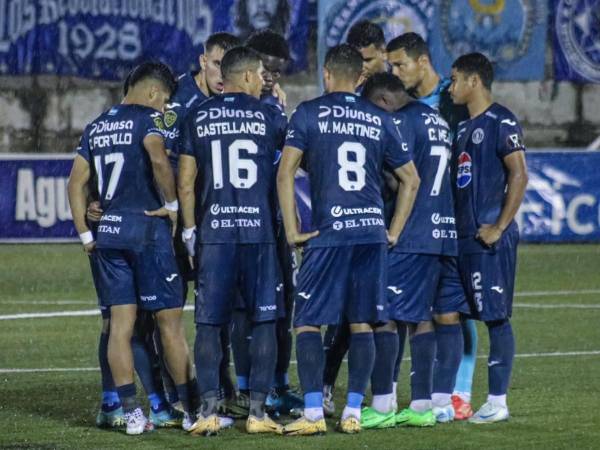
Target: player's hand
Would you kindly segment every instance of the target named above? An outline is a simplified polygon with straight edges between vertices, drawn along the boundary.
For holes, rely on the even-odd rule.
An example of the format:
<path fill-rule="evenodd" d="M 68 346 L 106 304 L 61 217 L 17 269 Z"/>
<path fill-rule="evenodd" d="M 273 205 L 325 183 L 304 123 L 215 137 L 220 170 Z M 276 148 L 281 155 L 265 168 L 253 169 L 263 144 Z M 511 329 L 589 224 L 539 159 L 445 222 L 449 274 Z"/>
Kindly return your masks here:
<path fill-rule="evenodd" d="M 93 201 L 88 205 L 86 213 L 86 216 L 89 222 L 99 222 L 101 219 L 103 212 L 103 211 L 100 207 L 100 202 L 98 201 Z"/>
<path fill-rule="evenodd" d="M 282 106 L 285 107 L 287 106 L 287 95 L 285 92 L 277 82 L 273 86 L 273 91 L 272 89 L 273 94 L 279 101 Z"/>
<path fill-rule="evenodd" d="M 190 257 L 196 256 L 195 254 L 196 230 L 196 226 L 189 228 L 184 228 L 182 232 L 182 240 Z"/>
<path fill-rule="evenodd" d="M 487 224 L 483 224 L 479 229 L 476 238 L 487 247 L 492 247 L 501 237 L 503 232 L 498 226 L 494 225 Z"/>
<path fill-rule="evenodd" d="M 293 246 L 297 245 L 301 245 L 305 243 L 309 240 L 319 235 L 319 230 L 314 231 L 309 233 L 304 233 L 298 232 L 291 234 L 287 234 L 286 237 L 289 245 Z"/>
<path fill-rule="evenodd" d="M 177 225 L 178 215 L 178 211 L 167 210 L 164 206 L 158 209 L 150 211 L 144 211 L 146 216 L 157 217 L 167 217 L 171 220 L 172 224 L 172 237 L 175 237 Z"/>
<path fill-rule="evenodd" d="M 386 230 L 386 234 L 388 243 L 388 247 L 390 247 L 390 248 L 396 245 L 398 241 L 399 237 L 399 235 L 395 236 L 391 235 L 388 230 Z"/>
<path fill-rule="evenodd" d="M 89 256 L 94 251 L 96 246 L 96 242 L 94 241 L 90 242 L 90 243 L 83 245 L 84 252 Z"/>

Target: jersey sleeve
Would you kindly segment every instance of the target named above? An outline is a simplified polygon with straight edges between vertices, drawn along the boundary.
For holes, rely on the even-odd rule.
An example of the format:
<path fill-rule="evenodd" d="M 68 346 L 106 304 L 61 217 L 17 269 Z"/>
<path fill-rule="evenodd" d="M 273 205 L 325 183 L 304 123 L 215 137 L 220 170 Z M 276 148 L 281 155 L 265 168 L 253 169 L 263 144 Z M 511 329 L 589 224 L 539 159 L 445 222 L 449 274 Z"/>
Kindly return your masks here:
<path fill-rule="evenodd" d="M 165 130 L 163 114 L 157 111 L 150 114 L 148 119 L 151 119 L 144 122 L 144 128 L 142 131 L 142 139 L 149 135 L 156 135 L 160 136 L 164 138 L 165 134 Z"/>
<path fill-rule="evenodd" d="M 394 170 L 406 164 L 412 160 L 412 148 L 414 148 L 414 139 L 411 147 L 410 138 L 411 132 L 405 116 L 401 115 L 392 116 L 387 114 L 384 121 L 384 128 L 385 162 L 390 168 Z"/>
<path fill-rule="evenodd" d="M 305 107 L 301 104 L 292 115 L 287 130 L 287 134 L 285 140 L 285 146 L 289 146 L 294 147 L 304 152 L 308 149 L 308 130 L 307 132 L 308 125 L 306 115 Z"/>
<path fill-rule="evenodd" d="M 523 139 L 523 135 L 521 127 L 516 118 L 511 114 L 498 119 L 500 120 L 499 126 L 497 146 L 496 150 L 498 157 L 502 159 L 508 155 L 516 151 L 525 151 L 525 147 Z"/>
<path fill-rule="evenodd" d="M 92 155 L 91 157 L 91 152 L 89 144 L 89 126 L 85 129 L 78 146 L 76 150 L 76 153 L 81 156 L 89 163 L 91 163 Z"/>

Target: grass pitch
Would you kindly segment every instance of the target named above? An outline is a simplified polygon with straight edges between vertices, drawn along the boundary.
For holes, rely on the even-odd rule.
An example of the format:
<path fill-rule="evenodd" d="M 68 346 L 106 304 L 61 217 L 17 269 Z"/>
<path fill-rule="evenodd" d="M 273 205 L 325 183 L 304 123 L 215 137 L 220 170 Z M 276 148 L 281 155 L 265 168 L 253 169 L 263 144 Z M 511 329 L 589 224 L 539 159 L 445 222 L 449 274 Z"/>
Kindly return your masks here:
<path fill-rule="evenodd" d="M 600 416 L 597 405 L 600 395 L 600 245 L 565 246 L 521 246 L 513 322 L 517 343 L 517 352 L 509 398 L 512 417 L 508 423 L 478 426 L 462 423 L 439 425 L 430 429 L 396 429 L 364 432 L 359 435 L 347 436 L 334 432 L 334 421 L 328 421 L 329 434 L 310 438 L 248 436 L 243 431 L 244 422 L 214 438 L 193 438 L 177 430 L 161 430 L 138 437 L 128 437 L 124 433 L 95 429 L 94 420 L 100 397 L 100 380 L 96 353 L 100 316 L 0 319 L 0 448 L 48 449 L 53 448 L 148 448 L 299 449 L 457 449 L 600 448 Z M 95 296 L 86 259 L 79 245 L 2 245 L 0 249 L 0 316 L 30 313 L 89 310 L 95 308 Z M 485 359 L 488 344 L 485 329 L 481 326 L 478 364 L 475 378 L 473 403 L 476 408 L 485 400 L 487 383 Z M 408 362 L 403 362 L 400 379 L 400 407 L 409 403 Z M 340 377 L 337 400 L 338 410 L 343 404 L 346 376 L 345 367 Z M 191 344 L 193 330 L 192 313 L 186 312 L 186 321 Z M 291 369 L 292 381 L 297 384 L 294 364 Z"/>

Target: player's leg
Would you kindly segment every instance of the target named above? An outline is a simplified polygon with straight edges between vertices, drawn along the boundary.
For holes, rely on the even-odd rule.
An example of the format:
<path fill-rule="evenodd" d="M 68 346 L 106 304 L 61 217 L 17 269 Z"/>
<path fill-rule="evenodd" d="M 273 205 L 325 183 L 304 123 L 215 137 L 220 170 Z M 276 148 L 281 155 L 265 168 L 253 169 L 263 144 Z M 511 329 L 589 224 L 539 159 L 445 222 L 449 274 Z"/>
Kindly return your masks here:
<path fill-rule="evenodd" d="M 463 352 L 457 375 L 454 389 L 452 399 L 455 412 L 455 419 L 460 420 L 466 420 L 474 414 L 471 406 L 471 398 L 473 378 L 476 365 L 478 339 L 476 321 L 472 319 L 463 318 L 461 321 L 461 328 L 464 343 Z"/>
<path fill-rule="evenodd" d="M 402 322 L 396 322 L 397 333 L 398 339 L 398 351 L 396 359 L 394 363 L 393 380 L 393 400 L 395 407 L 394 409 L 397 409 L 397 399 L 398 395 L 397 388 L 397 382 L 400 372 L 400 368 L 404 353 L 404 350 L 407 333 L 408 333 L 406 324 Z"/>
<path fill-rule="evenodd" d="M 246 311 L 240 307 L 243 302 L 239 297 L 236 301 L 236 308 L 233 312 L 233 322 L 231 332 L 231 343 L 237 382 L 239 392 L 234 402 L 227 402 L 227 412 L 237 417 L 247 417 L 249 409 L 249 398 L 250 390 L 249 386 L 250 366 L 250 344 L 252 328 L 252 323 L 249 319 Z M 238 292 L 237 297 L 241 296 Z"/>
<path fill-rule="evenodd" d="M 347 321 L 343 320 L 339 325 L 332 325 L 328 326 L 324 339 L 325 361 L 324 378 L 324 409 L 326 416 L 332 416 L 335 412 L 334 395 L 335 385 L 340 368 L 344 358 L 348 352 L 350 340 L 350 327 Z"/>

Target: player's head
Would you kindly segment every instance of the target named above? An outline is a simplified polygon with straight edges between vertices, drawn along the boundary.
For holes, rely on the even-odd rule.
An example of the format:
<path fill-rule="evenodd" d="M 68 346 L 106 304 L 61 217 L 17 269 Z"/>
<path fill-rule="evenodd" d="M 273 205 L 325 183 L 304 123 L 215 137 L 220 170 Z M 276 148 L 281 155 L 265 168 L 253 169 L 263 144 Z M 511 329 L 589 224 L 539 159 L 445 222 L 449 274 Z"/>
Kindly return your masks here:
<path fill-rule="evenodd" d="M 249 36 L 246 42 L 246 46 L 256 51 L 260 54 L 263 64 L 265 70 L 263 76 L 265 82 L 263 92 L 268 93 L 272 92 L 273 86 L 278 81 L 286 67 L 287 62 L 290 58 L 288 43 L 282 35 L 269 29 L 263 29 L 254 32 Z"/>
<path fill-rule="evenodd" d="M 363 78 L 366 79 L 374 73 L 382 72 L 386 70 L 386 61 L 385 38 L 382 28 L 376 24 L 367 20 L 363 20 L 356 23 L 351 27 L 348 33 L 346 42 L 358 49 L 361 54 L 363 61 Z"/>
<path fill-rule="evenodd" d="M 223 83 L 221 71 L 221 61 L 225 52 L 234 47 L 238 46 L 242 43 L 239 38 L 229 33 L 219 32 L 209 36 L 204 45 L 204 52 L 200 57 L 200 66 L 210 95 L 220 93 L 223 88 Z"/>
<path fill-rule="evenodd" d="M 455 60 L 452 66 L 452 83 L 450 87 L 450 93 L 455 104 L 467 104 L 476 97 L 483 95 L 491 91 L 494 76 L 492 64 L 487 57 L 480 53 L 470 53 L 461 56 Z"/>
<path fill-rule="evenodd" d="M 140 64 L 131 71 L 127 77 L 125 83 L 124 90 L 129 103 L 139 104 L 163 111 L 166 103 L 177 87 L 177 82 L 175 77 L 169 66 L 161 62 L 151 61 Z"/>
<path fill-rule="evenodd" d="M 407 32 L 391 40 L 387 45 L 387 56 L 389 64 L 391 65 L 393 74 L 400 78 L 404 85 L 408 89 L 416 89 L 424 79 L 428 72 L 434 70 L 431 64 L 430 53 L 426 42 L 419 34 L 412 32 Z"/>
<path fill-rule="evenodd" d="M 235 16 L 236 28 L 241 36 L 246 37 L 253 31 L 268 28 L 285 35 L 290 17 L 290 6 L 287 0 L 236 0 L 236 12 Z"/>
<path fill-rule="evenodd" d="M 329 49 L 326 55 L 323 70 L 323 77 L 326 92 L 333 92 L 340 89 L 341 85 L 349 85 L 356 86 L 362 71 L 362 57 L 358 50 L 354 47 L 348 44 L 340 44 Z"/>
<path fill-rule="evenodd" d="M 381 108 L 389 112 L 395 112 L 409 102 L 411 98 L 405 89 L 401 81 L 395 75 L 385 72 L 375 74 L 368 79 L 365 84 L 362 91 L 361 96 L 369 100 Z"/>
<path fill-rule="evenodd" d="M 226 52 L 221 62 L 221 68 L 226 91 L 230 89 L 238 89 L 259 99 L 263 86 L 263 65 L 259 53 L 252 49 L 245 46 L 238 46 Z"/>

